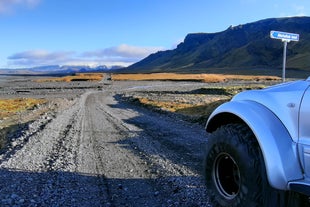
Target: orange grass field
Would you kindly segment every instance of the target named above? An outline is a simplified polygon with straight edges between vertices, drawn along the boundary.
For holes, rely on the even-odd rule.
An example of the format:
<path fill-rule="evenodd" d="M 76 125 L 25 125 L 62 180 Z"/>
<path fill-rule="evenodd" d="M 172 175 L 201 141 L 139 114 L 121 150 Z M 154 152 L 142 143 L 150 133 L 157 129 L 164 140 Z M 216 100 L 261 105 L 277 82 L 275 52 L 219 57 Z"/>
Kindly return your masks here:
<path fill-rule="evenodd" d="M 165 73 L 153 73 L 151 74 L 112 74 L 111 76 L 113 81 L 128 80 L 165 80 L 186 81 L 192 81 L 211 82 L 209 83 L 216 82 L 223 82 L 231 80 L 264 80 L 268 81 L 273 80 L 280 80 L 280 77 L 274 76 L 262 76 L 240 75 L 235 75 L 213 74 L 187 74 Z"/>
<path fill-rule="evenodd" d="M 34 80 L 37 82 L 64 82 L 81 81 L 98 81 L 102 80 L 102 79 L 104 75 L 103 73 L 77 73 L 77 74 L 69 76 L 60 77 L 54 78 L 50 78 Z"/>
<path fill-rule="evenodd" d="M 274 76 L 265 76 L 243 75 L 235 75 L 213 74 L 187 74 L 165 73 L 152 73 L 150 74 L 111 74 L 111 79 L 114 81 L 132 80 L 139 81 L 152 80 L 187 81 L 194 81 L 214 83 L 219 82 L 223 82 L 231 80 L 253 80 L 257 81 L 261 80 L 266 81 L 276 80 L 280 80 L 280 77 Z M 102 73 L 78 73 L 74 75 L 61 77 L 41 79 L 35 80 L 37 82 L 61 82 L 84 81 L 101 81 L 106 74 Z"/>
<path fill-rule="evenodd" d="M 40 104 L 46 103 L 46 100 L 42 99 L 24 98 L 17 98 L 15 99 L 1 99 L 0 102 L 0 119 L 3 119 L 11 116 L 20 112 L 22 112 L 31 109 L 37 105 Z"/>
<path fill-rule="evenodd" d="M 205 123 L 209 116 L 213 111 L 217 107 L 221 104 L 228 101 L 236 94 L 244 90 L 261 89 L 267 87 L 264 85 L 247 85 L 245 86 L 227 86 L 211 88 L 208 89 L 212 90 L 217 93 L 213 95 L 203 94 L 205 95 L 199 94 L 190 94 L 193 96 L 197 96 L 197 98 L 204 96 L 203 102 L 193 103 L 188 102 L 183 100 L 179 100 L 169 101 L 171 100 L 164 101 L 153 97 L 152 99 L 147 98 L 140 96 L 136 96 L 134 99 L 143 105 L 158 108 L 166 111 L 173 112 L 189 116 L 194 120 L 203 123 Z"/>

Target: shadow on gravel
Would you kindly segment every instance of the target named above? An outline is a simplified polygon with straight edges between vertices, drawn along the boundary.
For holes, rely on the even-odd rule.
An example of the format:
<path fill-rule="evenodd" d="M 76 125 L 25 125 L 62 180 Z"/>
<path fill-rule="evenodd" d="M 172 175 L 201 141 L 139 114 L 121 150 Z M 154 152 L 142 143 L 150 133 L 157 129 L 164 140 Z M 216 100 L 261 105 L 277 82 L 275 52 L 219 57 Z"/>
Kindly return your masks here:
<path fill-rule="evenodd" d="M 0 130 L 0 154 L 2 154 L 1 163 L 7 160 L 11 157 L 18 151 L 23 148 L 25 144 L 29 141 L 29 138 L 39 132 L 37 131 L 33 131 L 28 127 L 35 121 L 29 121 L 29 122 L 12 125 L 6 128 Z M 45 127 L 46 123 L 40 126 L 40 129 L 43 129 Z M 27 135 L 23 132 L 28 131 Z"/>
<path fill-rule="evenodd" d="M 16 138 L 21 136 L 23 131 L 25 131 L 29 129 L 29 124 L 33 122 L 26 122 L 28 123 L 23 123 L 12 125 L 8 127 L 6 127 L 0 130 L 0 153 L 7 149 L 7 148 L 11 148 L 16 146 L 12 146 L 12 143 Z"/>
<path fill-rule="evenodd" d="M 180 189 L 176 186 L 170 186 L 168 194 L 160 189 L 151 188 L 148 184 L 158 182 L 153 179 L 114 179 L 104 178 L 100 175 L 65 172 L 30 172 L 14 169 L 0 169 L 0 206 L 86 206 L 167 206 L 172 206 L 177 203 L 177 206 L 206 206 L 191 198 L 195 190 L 196 186 L 186 185 L 184 191 L 190 194 L 180 196 Z M 170 177 L 169 180 L 180 179 L 177 177 Z"/>
<path fill-rule="evenodd" d="M 190 169 L 198 174 L 202 174 L 202 163 L 206 146 L 207 135 L 202 125 L 190 123 L 184 120 L 179 116 L 170 112 L 154 111 L 144 108 L 141 106 L 125 102 L 120 95 L 116 95 L 114 99 L 118 100 L 118 104 L 114 105 L 110 105 L 110 107 L 119 108 L 138 110 L 140 115 L 123 121 L 142 130 L 134 133 L 138 136 L 129 137 L 118 142 L 122 146 L 127 149 L 131 150 L 136 154 L 148 162 L 151 155 L 159 156 L 164 159 L 168 159 L 171 163 L 189 168 Z"/>
<path fill-rule="evenodd" d="M 165 94 L 188 94 L 197 95 L 201 94 L 216 95 L 225 95 L 229 96 L 233 94 L 231 93 L 230 93 L 224 88 L 201 88 L 197 89 L 189 91 L 154 91 L 148 92 L 150 91 L 142 92 L 140 93 L 148 93 Z"/>

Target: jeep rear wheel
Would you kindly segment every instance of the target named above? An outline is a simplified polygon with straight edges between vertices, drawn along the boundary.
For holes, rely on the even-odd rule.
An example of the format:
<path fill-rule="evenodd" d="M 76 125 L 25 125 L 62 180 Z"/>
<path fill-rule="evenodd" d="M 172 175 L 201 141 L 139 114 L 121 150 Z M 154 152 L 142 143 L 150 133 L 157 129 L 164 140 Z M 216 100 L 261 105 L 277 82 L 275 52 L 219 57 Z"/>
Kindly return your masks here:
<path fill-rule="evenodd" d="M 271 201 L 264 196 L 270 188 L 267 181 L 264 163 L 258 144 L 252 131 L 245 124 L 229 124 L 231 125 L 222 126 L 210 135 L 208 142 L 208 146 L 204 164 L 205 166 L 204 170 L 207 187 L 211 201 L 214 206 L 267 206 L 263 204 Z"/>

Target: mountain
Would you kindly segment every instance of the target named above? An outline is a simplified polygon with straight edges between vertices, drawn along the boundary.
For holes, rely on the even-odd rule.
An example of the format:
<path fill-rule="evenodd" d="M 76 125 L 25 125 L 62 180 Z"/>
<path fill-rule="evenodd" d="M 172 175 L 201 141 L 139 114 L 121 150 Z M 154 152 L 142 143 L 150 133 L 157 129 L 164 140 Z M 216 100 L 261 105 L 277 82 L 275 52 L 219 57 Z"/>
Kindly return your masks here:
<path fill-rule="evenodd" d="M 298 71 L 310 71 L 310 17 L 292 17 L 288 18 L 273 18 L 236 26 L 231 26 L 224 31 L 216 33 L 197 33 L 189 34 L 185 37 L 184 42 L 180 43 L 175 50 L 160 51 L 150 55 L 144 59 L 126 68 L 123 72 L 178 72 L 182 73 L 195 72 L 215 72 L 224 71 L 248 73 L 253 73 L 254 69 L 261 69 L 267 71 L 277 70 L 277 72 L 282 68 L 283 56 L 283 43 L 279 40 L 270 38 L 270 31 L 273 30 L 294 33 L 298 33 L 300 37 L 298 42 L 289 42 L 287 48 L 287 69 Z"/>
<path fill-rule="evenodd" d="M 31 68 L 15 69 L 0 69 L 0 75 L 65 75 L 79 73 L 100 72 L 107 72 L 111 70 L 117 70 L 123 67 L 119 66 L 115 66 L 109 67 L 102 65 L 95 67 L 86 66 L 80 65 L 82 66 L 65 65 L 61 66 L 57 65 L 49 65 L 45 66 L 40 66 Z"/>

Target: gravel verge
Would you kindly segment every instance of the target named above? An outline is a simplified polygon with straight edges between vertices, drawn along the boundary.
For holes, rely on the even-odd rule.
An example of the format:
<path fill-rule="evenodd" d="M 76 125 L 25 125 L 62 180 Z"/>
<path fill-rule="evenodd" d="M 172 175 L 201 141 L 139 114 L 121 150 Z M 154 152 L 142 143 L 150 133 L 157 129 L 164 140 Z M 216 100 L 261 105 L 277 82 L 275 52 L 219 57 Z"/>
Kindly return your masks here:
<path fill-rule="evenodd" d="M 139 93 L 149 91 L 180 91 L 187 92 L 211 86 L 205 83 L 175 82 L 135 82 L 127 81 L 121 82 L 87 83 L 82 82 L 57 84 L 53 83 L 42 84 L 21 80 L 1 84 L 2 91 L 0 97 L 27 97 L 48 98 L 54 107 L 35 120 L 27 123 L 23 127 L 8 135 L 8 142 L 0 152 L 0 206 L 7 206 L 210 206 L 203 179 L 201 175 L 203 154 L 207 139 L 203 125 L 188 122 L 177 115 L 171 113 L 148 109 L 129 101 L 126 97 Z"/>

